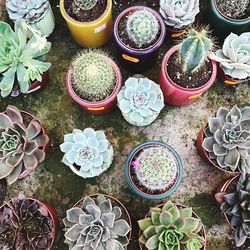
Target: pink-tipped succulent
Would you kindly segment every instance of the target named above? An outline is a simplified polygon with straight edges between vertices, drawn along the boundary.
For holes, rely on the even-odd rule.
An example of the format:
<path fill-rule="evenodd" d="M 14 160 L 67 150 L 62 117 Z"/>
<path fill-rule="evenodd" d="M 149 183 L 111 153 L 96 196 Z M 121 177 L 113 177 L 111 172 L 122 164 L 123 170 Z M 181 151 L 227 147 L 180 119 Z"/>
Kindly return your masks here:
<path fill-rule="evenodd" d="M 49 140 L 48 136 L 43 133 L 41 124 L 37 120 L 33 119 L 30 122 L 27 118 L 27 116 L 25 120 L 19 109 L 13 106 L 8 106 L 5 112 L 0 113 L 0 179 L 6 178 L 8 184 L 12 184 L 19 178 L 23 178 L 31 172 L 41 163 L 45 160 L 45 153 L 42 148 L 47 144 Z"/>
<path fill-rule="evenodd" d="M 0 249 L 18 249 L 22 250 L 26 249 L 33 250 L 46 250 L 50 249 L 54 236 L 53 222 L 47 209 L 43 204 L 36 200 L 25 198 L 23 194 L 19 194 L 19 196 L 13 199 L 8 203 L 3 206 L 0 211 Z"/>

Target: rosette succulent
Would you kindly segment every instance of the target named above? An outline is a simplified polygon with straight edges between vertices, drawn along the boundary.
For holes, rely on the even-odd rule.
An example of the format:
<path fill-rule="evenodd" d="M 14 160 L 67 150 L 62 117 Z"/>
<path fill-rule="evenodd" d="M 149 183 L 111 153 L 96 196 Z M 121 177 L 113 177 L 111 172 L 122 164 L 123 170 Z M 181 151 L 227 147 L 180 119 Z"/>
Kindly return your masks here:
<path fill-rule="evenodd" d="M 49 6 L 49 1 L 47 0 L 6 0 L 6 8 L 9 15 L 10 19 L 14 20 L 23 19 L 27 21 L 34 20 L 38 18 L 46 11 Z"/>
<path fill-rule="evenodd" d="M 151 45 L 151 43 L 155 41 L 159 32 L 160 28 L 160 26 L 159 22 L 154 14 L 149 11 L 145 10 L 140 10 L 136 11 L 131 14 L 129 14 L 126 23 L 126 32 L 127 34 L 129 39 L 134 43 L 137 48 L 140 48 L 145 47 Z"/>
<path fill-rule="evenodd" d="M 5 112 L 0 113 L 0 179 L 5 178 L 9 185 L 13 183 L 19 178 L 23 178 L 31 172 L 45 160 L 45 153 L 43 147 L 47 144 L 49 140 L 48 136 L 44 134 L 40 122 L 35 119 L 31 119 L 31 122 L 26 120 L 31 118 L 23 115 L 16 107 L 12 106 L 8 106 Z"/>
<path fill-rule="evenodd" d="M 250 173 L 250 107 L 246 107 L 240 110 L 236 105 L 232 109 L 228 109 L 223 107 L 220 107 L 217 112 L 215 117 L 209 118 L 208 122 L 208 126 L 205 131 L 205 137 L 202 144 L 203 148 L 208 152 L 210 158 L 216 161 L 220 167 L 224 169 L 228 169 L 234 172 L 235 171 L 239 170 L 244 173 Z"/>
<path fill-rule="evenodd" d="M 0 210 L 0 249 L 18 249 L 41 250 L 45 250 L 50 249 L 54 236 L 54 227 L 52 219 L 47 209 L 43 204 L 36 200 L 26 198 L 20 193 L 19 196 L 13 199 L 9 202 L 5 204 Z"/>
<path fill-rule="evenodd" d="M 231 226 L 236 229 L 235 232 L 235 236 L 236 246 L 239 247 L 245 243 L 247 237 L 250 237 L 250 175 L 241 175 L 237 183 L 235 192 L 224 194 L 224 201 L 221 207 L 222 211 L 227 215 L 230 221 Z"/>
<path fill-rule="evenodd" d="M 224 41 L 222 49 L 217 50 L 215 54 L 213 55 L 213 59 L 220 63 L 220 65 L 225 74 L 233 78 L 242 80 L 246 79 L 250 77 L 250 32 L 246 32 L 239 36 L 233 33 L 230 34 Z"/>
<path fill-rule="evenodd" d="M 189 25 L 193 23 L 195 20 L 196 15 L 199 13 L 199 0 L 160 0 L 160 12 L 164 19 L 165 23 L 169 26 L 173 27 L 175 29 L 179 29 Z"/>
<path fill-rule="evenodd" d="M 163 207 L 155 207 L 151 208 L 150 212 L 147 217 L 143 219 L 138 221 L 139 226 L 141 230 L 142 234 L 139 240 L 141 244 L 146 246 L 146 248 L 150 250 L 163 249 L 169 250 L 178 249 L 184 248 L 190 250 L 198 250 L 202 248 L 205 244 L 205 240 L 202 234 L 202 224 L 200 219 L 193 217 L 192 208 L 181 208 L 174 205 L 171 201 L 167 201 Z"/>
<path fill-rule="evenodd" d="M 112 162 L 114 153 L 113 148 L 109 141 L 107 140 L 105 135 L 103 131 L 96 131 L 91 128 L 87 128 L 82 131 L 78 129 L 74 129 L 72 133 L 64 135 L 64 143 L 60 145 L 60 148 L 63 153 L 65 153 L 63 157 L 62 162 L 71 168 L 74 173 L 84 178 L 88 178 L 98 176 L 109 168 Z"/>
<path fill-rule="evenodd" d="M 131 77 L 126 80 L 125 85 L 120 91 L 117 96 L 118 102 L 118 106 L 122 113 L 126 121 L 133 125 L 138 126 L 144 126 L 148 125 L 154 121 L 157 117 L 164 106 L 163 94 L 159 86 L 154 82 L 147 78 L 143 78 Z"/>
<path fill-rule="evenodd" d="M 106 250 L 104 249 L 113 250 L 120 250 L 125 249 L 129 242 L 128 238 L 128 234 L 131 230 L 129 224 L 121 217 L 123 216 L 121 208 L 118 206 L 113 206 L 112 200 L 107 198 L 103 195 L 100 195 L 95 198 L 86 197 L 81 204 L 68 210 L 66 218 L 63 220 L 65 227 L 65 243 L 67 243 L 71 249 L 86 250 L 84 249 L 95 250 Z"/>
<path fill-rule="evenodd" d="M 50 51 L 51 43 L 47 42 L 46 38 L 42 37 L 33 29 L 29 26 L 23 21 L 15 21 L 15 31 L 13 31 L 9 24 L 0 21 L 0 91 L 2 97 L 6 97 L 11 94 L 12 90 L 16 88 L 20 89 L 22 93 L 27 93 L 29 89 L 32 82 L 36 80 L 42 81 L 42 74 L 50 68 L 51 64 L 44 61 L 44 56 Z M 34 32 L 32 38 L 28 41 L 28 33 L 30 30 Z"/>
<path fill-rule="evenodd" d="M 91 9 L 97 4 L 98 0 L 74 0 L 74 1 L 78 7 L 82 10 L 89 10 Z"/>

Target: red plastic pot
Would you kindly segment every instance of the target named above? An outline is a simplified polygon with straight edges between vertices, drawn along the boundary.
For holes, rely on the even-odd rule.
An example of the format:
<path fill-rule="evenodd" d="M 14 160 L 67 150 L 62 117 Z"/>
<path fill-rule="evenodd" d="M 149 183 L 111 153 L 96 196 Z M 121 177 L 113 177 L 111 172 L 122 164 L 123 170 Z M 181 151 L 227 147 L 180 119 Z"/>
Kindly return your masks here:
<path fill-rule="evenodd" d="M 41 82 L 37 80 L 32 82 L 28 92 L 24 94 L 29 94 L 40 91 L 45 88 L 49 81 L 49 73 L 48 71 L 44 73 L 43 73 L 42 77 L 42 81 Z M 21 93 L 20 89 L 18 88 L 19 89 L 14 89 L 11 94 L 12 97 L 16 97 L 20 95 Z"/>
<path fill-rule="evenodd" d="M 212 74 L 208 82 L 206 83 L 202 86 L 198 88 L 190 88 L 190 89 L 179 86 L 170 78 L 167 72 L 167 65 L 168 61 L 172 54 L 176 52 L 180 48 L 180 44 L 178 44 L 169 49 L 165 55 L 162 62 L 160 74 L 160 85 L 164 95 L 165 103 L 176 106 L 183 106 L 188 105 L 192 103 L 207 90 L 211 87 L 214 82 L 216 78 L 217 71 L 217 67 L 216 62 L 210 59 L 210 61 L 212 65 Z"/>
<path fill-rule="evenodd" d="M 155 64 L 157 60 L 160 47 L 165 39 L 166 33 L 166 29 L 165 24 L 161 16 L 154 10 L 150 8 L 143 6 L 134 6 L 124 10 L 117 18 L 114 25 L 114 36 L 117 47 L 117 54 L 119 59 L 125 68 L 131 71 L 136 73 L 143 72 L 150 68 Z M 157 41 L 153 45 L 148 48 L 142 49 L 131 48 L 122 42 L 118 34 L 119 24 L 122 18 L 132 12 L 138 11 L 139 10 L 145 10 L 150 12 L 155 15 L 155 17 L 159 20 L 161 28 L 161 33 Z"/>
<path fill-rule="evenodd" d="M 241 172 L 234 172 L 226 170 L 220 167 L 217 163 L 217 162 L 211 159 L 210 158 L 207 152 L 203 147 L 202 144 L 205 137 L 205 127 L 198 133 L 196 143 L 196 147 L 199 154 L 202 158 L 213 166 L 221 171 L 222 171 L 229 174 L 237 175 Z"/>
<path fill-rule="evenodd" d="M 116 84 L 114 89 L 111 95 L 105 99 L 101 101 L 95 102 L 91 102 L 83 99 L 76 94 L 73 88 L 71 80 L 71 73 L 69 69 L 66 76 L 66 86 L 69 93 L 73 100 L 78 103 L 81 107 L 83 109 L 89 113 L 93 114 L 94 115 L 103 115 L 109 112 L 116 106 L 117 100 L 117 95 L 121 88 L 122 82 L 122 76 L 120 71 L 116 63 L 111 59 L 105 56 L 106 58 L 112 65 L 116 75 Z"/>

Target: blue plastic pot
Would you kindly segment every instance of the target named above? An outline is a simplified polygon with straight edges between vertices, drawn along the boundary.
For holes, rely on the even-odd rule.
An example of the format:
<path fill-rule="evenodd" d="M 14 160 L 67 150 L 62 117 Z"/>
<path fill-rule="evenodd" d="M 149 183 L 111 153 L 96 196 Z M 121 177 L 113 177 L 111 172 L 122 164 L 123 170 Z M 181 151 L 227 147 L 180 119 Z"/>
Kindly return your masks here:
<path fill-rule="evenodd" d="M 158 200 L 165 199 L 167 198 L 177 190 L 179 186 L 182 179 L 183 173 L 183 168 L 182 161 L 180 157 L 176 151 L 170 146 L 169 145 L 162 142 L 156 141 L 147 141 L 147 142 L 137 145 L 129 154 L 124 166 L 126 180 L 131 190 L 137 195 L 143 198 L 150 200 Z M 173 155 L 176 160 L 178 164 L 178 175 L 176 180 L 172 187 L 168 190 L 164 191 L 163 193 L 157 194 L 153 194 L 147 193 L 143 190 L 138 187 L 133 181 L 130 170 L 132 168 L 131 163 L 134 157 L 137 153 L 137 152 L 146 147 L 151 146 L 157 146 L 157 145 L 165 147 Z"/>

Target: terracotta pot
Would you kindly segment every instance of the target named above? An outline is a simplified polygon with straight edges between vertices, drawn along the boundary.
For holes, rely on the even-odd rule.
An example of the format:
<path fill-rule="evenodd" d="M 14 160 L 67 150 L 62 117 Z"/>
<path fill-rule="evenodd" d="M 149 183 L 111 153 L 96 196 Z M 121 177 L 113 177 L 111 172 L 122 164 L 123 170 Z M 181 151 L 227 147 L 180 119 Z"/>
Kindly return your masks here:
<path fill-rule="evenodd" d="M 164 95 L 165 103 L 176 106 L 183 106 L 188 105 L 194 102 L 196 98 L 200 97 L 203 93 L 211 87 L 214 82 L 216 78 L 217 70 L 217 66 L 215 61 L 211 60 L 210 61 L 212 65 L 212 74 L 208 82 L 203 85 L 203 86 L 196 88 L 184 88 L 178 85 L 170 78 L 166 69 L 167 69 L 167 65 L 168 61 L 172 54 L 179 50 L 180 48 L 180 44 L 178 44 L 169 49 L 165 55 L 162 62 L 160 74 L 160 85 Z"/>
<path fill-rule="evenodd" d="M 150 68 L 155 64 L 157 60 L 160 47 L 165 39 L 166 31 L 165 24 L 161 16 L 157 12 L 150 8 L 143 6 L 134 6 L 124 10 L 117 18 L 114 25 L 114 36 L 117 47 L 117 54 L 119 59 L 125 68 L 133 72 L 143 72 Z M 161 29 L 161 33 L 157 41 L 153 45 L 148 48 L 142 49 L 131 48 L 122 42 L 118 33 L 120 20 L 129 13 L 134 12 L 139 10 L 145 10 L 151 12 L 159 20 Z"/>
<path fill-rule="evenodd" d="M 224 169 L 219 166 L 216 161 L 211 160 L 207 152 L 202 146 L 203 141 L 205 137 L 205 127 L 198 133 L 196 143 L 196 148 L 200 156 L 206 161 L 219 170 L 232 175 L 237 175 L 241 172 L 234 172 L 227 170 Z"/>
<path fill-rule="evenodd" d="M 202 223 L 202 227 L 201 234 L 204 238 L 205 240 L 205 244 L 203 248 L 200 249 L 202 250 L 206 250 L 206 234 L 204 225 Z M 147 248 L 139 242 L 139 244 L 140 250 L 147 250 Z M 201 220 L 196 213 L 193 212 L 192 215 L 194 216 L 191 216 Z M 176 204 L 179 208 L 184 208 L 186 207 L 182 205 Z M 161 208 L 164 206 L 164 205 L 165 204 L 161 204 L 156 207 Z M 142 233 L 141 229 L 140 231 L 139 229 L 139 238 L 141 237 Z M 149 213 L 144 217 L 145 218 L 149 216 Z M 182 250 L 184 250 L 183 246 L 181 249 Z"/>
<path fill-rule="evenodd" d="M 44 73 L 43 73 L 42 77 L 42 81 L 41 82 L 37 80 L 32 82 L 28 92 L 24 94 L 29 94 L 40 91 L 45 88 L 49 81 L 49 73 L 48 71 Z M 18 88 L 16 89 L 14 89 L 11 94 L 12 97 L 16 97 L 20 95 L 21 93 L 20 89 Z"/>

